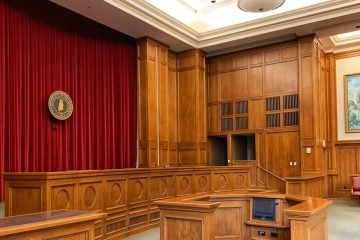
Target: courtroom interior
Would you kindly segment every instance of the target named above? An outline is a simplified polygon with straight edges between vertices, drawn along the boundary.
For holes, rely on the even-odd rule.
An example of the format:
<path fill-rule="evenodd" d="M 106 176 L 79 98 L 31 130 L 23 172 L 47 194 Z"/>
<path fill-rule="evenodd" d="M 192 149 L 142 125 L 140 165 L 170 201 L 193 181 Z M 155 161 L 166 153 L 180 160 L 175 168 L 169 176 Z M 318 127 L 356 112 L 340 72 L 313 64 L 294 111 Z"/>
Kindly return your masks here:
<path fill-rule="evenodd" d="M 351 230 L 360 217 L 360 90 L 360 0 L 51 0 L 47 1 L 25 0 L 0 0 L 0 194 L 0 239 L 103 240 L 127 239 L 196 240 L 228 239 L 249 240 L 341 240 L 360 239 L 360 232 Z"/>

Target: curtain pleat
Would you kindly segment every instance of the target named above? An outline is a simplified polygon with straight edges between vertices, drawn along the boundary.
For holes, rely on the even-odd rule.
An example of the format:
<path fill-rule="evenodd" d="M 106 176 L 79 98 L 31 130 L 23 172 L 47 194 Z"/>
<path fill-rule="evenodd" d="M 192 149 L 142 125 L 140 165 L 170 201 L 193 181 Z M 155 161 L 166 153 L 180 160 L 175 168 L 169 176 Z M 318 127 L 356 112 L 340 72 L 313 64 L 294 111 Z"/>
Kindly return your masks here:
<path fill-rule="evenodd" d="M 136 166 L 136 43 L 133 39 L 71 12 L 47 1 L 27 0 L 0 0 L 0 173 L 9 172 L 56 171 L 98 169 L 130 168 Z M 58 89 L 67 92 L 73 100 L 74 112 L 67 121 L 57 121 L 50 115 L 47 104 L 50 94 Z M 1 176 L 0 183 L 1 188 L 0 200 L 4 200 L 4 182 Z"/>

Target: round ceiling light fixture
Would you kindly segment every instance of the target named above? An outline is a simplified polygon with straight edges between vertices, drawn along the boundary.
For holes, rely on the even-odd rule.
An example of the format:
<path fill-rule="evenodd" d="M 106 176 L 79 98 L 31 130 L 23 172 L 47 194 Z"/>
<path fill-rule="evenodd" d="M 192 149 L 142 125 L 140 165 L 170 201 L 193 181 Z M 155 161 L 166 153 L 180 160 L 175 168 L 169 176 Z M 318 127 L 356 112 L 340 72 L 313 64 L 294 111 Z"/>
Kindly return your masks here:
<path fill-rule="evenodd" d="M 280 7 L 285 1 L 286 0 L 238 0 L 237 5 L 241 10 L 248 12 L 264 12 L 276 9 Z"/>

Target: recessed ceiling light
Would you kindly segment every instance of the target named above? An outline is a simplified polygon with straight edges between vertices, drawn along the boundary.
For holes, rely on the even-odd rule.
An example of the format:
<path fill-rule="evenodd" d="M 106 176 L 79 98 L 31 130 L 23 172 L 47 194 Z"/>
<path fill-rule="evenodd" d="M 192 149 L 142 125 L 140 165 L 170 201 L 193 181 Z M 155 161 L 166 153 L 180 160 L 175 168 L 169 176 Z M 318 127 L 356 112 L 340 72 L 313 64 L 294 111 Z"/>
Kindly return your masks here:
<path fill-rule="evenodd" d="M 356 30 L 358 31 L 354 31 L 346 33 L 336 35 L 339 39 L 352 38 L 350 37 L 360 36 L 360 30 Z"/>
<path fill-rule="evenodd" d="M 280 7 L 286 1 L 284 0 L 238 0 L 237 6 L 242 10 L 248 12 L 264 12 L 276 9 Z"/>

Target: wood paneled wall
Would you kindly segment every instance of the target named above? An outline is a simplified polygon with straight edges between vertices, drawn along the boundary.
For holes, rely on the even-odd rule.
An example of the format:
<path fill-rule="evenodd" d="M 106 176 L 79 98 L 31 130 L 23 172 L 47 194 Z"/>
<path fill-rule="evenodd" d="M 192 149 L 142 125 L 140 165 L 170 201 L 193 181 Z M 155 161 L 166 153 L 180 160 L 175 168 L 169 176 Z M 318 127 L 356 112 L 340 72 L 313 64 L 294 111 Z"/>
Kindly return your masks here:
<path fill-rule="evenodd" d="M 181 166 L 189 166 L 208 165 L 207 161 L 206 124 L 206 93 L 205 70 L 205 60 L 204 53 L 198 50 L 192 50 L 184 52 L 178 54 L 178 122 L 178 133 L 179 137 L 178 150 L 178 164 Z"/>
<path fill-rule="evenodd" d="M 146 38 L 138 41 L 139 89 L 139 158 L 141 167 L 219 165 L 235 164 L 238 160 L 254 160 L 261 167 L 280 177 L 302 177 L 325 176 L 327 158 L 331 155 L 329 140 L 332 133 L 328 128 L 331 124 L 328 112 L 328 101 L 331 90 L 328 83 L 330 78 L 330 61 L 327 61 L 321 45 L 315 37 L 306 37 L 293 41 L 245 51 L 209 58 L 205 60 L 204 53 L 198 50 L 192 50 L 174 54 L 167 47 L 153 40 Z M 258 176 L 260 180 L 266 176 Z"/>
<path fill-rule="evenodd" d="M 331 196 L 351 196 L 352 177 L 360 175 L 360 140 L 342 141 L 338 141 L 338 133 L 337 110 L 337 101 L 336 60 L 349 58 L 351 57 L 360 56 L 360 51 L 351 51 L 353 52 L 348 52 L 333 54 L 331 53 L 326 55 L 326 66 L 327 70 L 326 74 L 329 75 L 330 83 L 328 84 L 329 94 L 327 101 L 329 107 L 328 114 L 330 121 L 328 121 L 328 132 L 331 141 L 327 145 L 327 170 L 328 194 Z"/>
<path fill-rule="evenodd" d="M 139 138 L 139 167 L 179 166 L 208 166 L 207 157 L 206 114 L 206 103 L 205 58 L 204 53 L 198 50 L 193 50 L 175 54 L 169 50 L 167 46 L 148 38 L 138 39 L 138 116 Z"/>
<path fill-rule="evenodd" d="M 139 167 L 177 166 L 177 82 L 176 69 L 176 55 L 168 50 L 168 47 L 148 38 L 138 40 L 138 115 L 139 149 Z"/>
<path fill-rule="evenodd" d="M 325 186 L 325 164 L 328 153 L 327 146 L 330 134 L 328 130 L 329 122 L 327 101 L 330 89 L 328 87 L 329 75 L 324 52 L 321 45 L 315 37 L 306 37 L 294 41 L 211 58 L 207 61 L 208 73 L 208 122 L 209 162 L 220 162 L 215 157 L 227 157 L 227 161 L 231 163 L 238 160 L 256 160 L 259 166 L 282 178 L 296 176 L 305 178 L 311 176 L 322 176 L 322 185 L 319 191 L 324 192 Z M 249 151 L 249 144 L 239 139 L 250 134 L 255 136 L 255 159 L 250 158 L 239 152 Z M 221 155 L 218 151 L 224 151 L 224 143 L 226 155 Z M 265 176 L 258 176 L 260 180 Z"/>
<path fill-rule="evenodd" d="M 329 80 L 326 74 L 325 55 L 321 48 L 321 45 L 317 39 L 305 39 L 299 41 L 299 52 L 301 53 L 300 66 L 301 83 L 300 86 L 301 104 L 300 119 L 301 125 L 300 129 L 301 141 L 301 175 L 306 176 L 325 175 L 325 151 L 326 143 L 329 139 L 327 128 L 327 103 L 328 91 L 327 87 Z"/>

